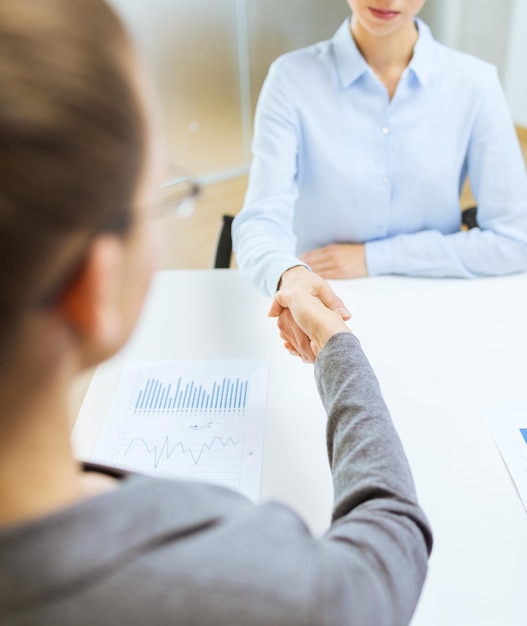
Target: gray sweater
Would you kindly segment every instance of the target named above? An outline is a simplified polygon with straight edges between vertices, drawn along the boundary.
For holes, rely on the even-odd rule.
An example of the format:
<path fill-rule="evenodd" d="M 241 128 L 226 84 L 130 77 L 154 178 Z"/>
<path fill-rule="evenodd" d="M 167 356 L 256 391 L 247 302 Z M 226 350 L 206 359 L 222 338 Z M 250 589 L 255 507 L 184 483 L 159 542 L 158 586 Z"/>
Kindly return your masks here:
<path fill-rule="evenodd" d="M 300 518 L 286 506 L 272 501 L 257 507 L 237 493 L 217 486 L 180 481 L 165 481 L 122 472 L 119 489 L 85 501 L 40 520 L 0 531 L 0 624 L 61 626 L 240 625 L 358 625 L 375 626 L 408 624 L 423 586 L 432 539 L 427 521 L 417 503 L 410 471 L 375 378 L 355 336 L 340 333 L 331 339 L 314 365 L 318 387 L 328 415 L 327 443 L 335 490 L 333 524 L 323 538 L 314 538 Z"/>

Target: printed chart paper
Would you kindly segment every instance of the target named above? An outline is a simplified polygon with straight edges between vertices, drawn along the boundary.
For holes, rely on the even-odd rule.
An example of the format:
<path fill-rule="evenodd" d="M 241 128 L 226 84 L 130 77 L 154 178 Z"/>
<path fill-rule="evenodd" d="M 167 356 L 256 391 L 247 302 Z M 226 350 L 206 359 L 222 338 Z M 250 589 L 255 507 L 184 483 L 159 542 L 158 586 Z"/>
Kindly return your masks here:
<path fill-rule="evenodd" d="M 261 360 L 180 360 L 182 361 L 130 362 L 125 364 L 106 420 L 91 460 L 161 477 L 209 481 L 236 489 L 256 502 L 259 496 L 267 377 L 267 363 Z"/>
<path fill-rule="evenodd" d="M 527 407 L 484 407 L 492 434 L 525 508 L 527 512 Z"/>

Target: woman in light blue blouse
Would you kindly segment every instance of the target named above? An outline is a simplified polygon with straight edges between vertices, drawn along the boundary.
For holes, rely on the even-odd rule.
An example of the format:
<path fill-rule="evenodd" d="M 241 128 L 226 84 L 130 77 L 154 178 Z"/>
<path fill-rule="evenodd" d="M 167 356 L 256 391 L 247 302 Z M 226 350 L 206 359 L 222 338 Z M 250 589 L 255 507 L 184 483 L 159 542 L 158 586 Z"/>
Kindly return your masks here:
<path fill-rule="evenodd" d="M 353 12 L 332 39 L 282 56 L 273 63 L 261 94 L 256 114 L 252 169 L 244 208 L 234 222 L 234 245 L 241 272 L 270 295 L 280 281 L 303 282 L 310 290 L 316 274 L 324 278 L 349 278 L 368 275 L 393 274 L 434 277 L 473 277 L 527 271 L 527 178 L 519 144 L 494 66 L 437 43 L 424 23 L 416 17 L 425 0 L 347 0 Z M 462 233 L 459 196 L 468 175 L 478 204 L 478 228 Z"/>

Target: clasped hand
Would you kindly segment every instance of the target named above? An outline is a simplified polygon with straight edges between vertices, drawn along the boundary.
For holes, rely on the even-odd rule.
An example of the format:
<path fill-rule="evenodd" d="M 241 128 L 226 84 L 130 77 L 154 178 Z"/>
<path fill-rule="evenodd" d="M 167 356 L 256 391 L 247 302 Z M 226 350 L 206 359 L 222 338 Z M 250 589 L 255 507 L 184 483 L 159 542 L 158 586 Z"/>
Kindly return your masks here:
<path fill-rule="evenodd" d="M 326 344 L 330 337 L 339 332 L 350 332 L 344 320 L 350 319 L 351 315 L 339 297 L 333 291 L 327 282 L 304 267 L 299 265 L 285 272 L 282 278 L 279 290 L 276 294 L 268 315 L 278 318 L 278 327 L 285 346 L 291 354 L 300 356 L 304 362 L 314 362 L 319 352 Z"/>
<path fill-rule="evenodd" d="M 338 243 L 315 249 L 305 253 L 299 258 L 305 263 L 317 274 L 323 278 L 328 279 L 347 279 L 364 277 L 368 275 L 366 261 L 365 248 L 365 244 Z"/>

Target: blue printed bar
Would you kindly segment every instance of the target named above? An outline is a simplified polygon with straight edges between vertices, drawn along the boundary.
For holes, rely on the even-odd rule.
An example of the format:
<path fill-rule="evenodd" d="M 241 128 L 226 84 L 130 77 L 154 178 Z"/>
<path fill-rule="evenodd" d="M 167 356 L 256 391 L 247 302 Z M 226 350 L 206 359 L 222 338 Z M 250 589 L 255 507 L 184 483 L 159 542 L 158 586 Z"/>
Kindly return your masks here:
<path fill-rule="evenodd" d="M 165 383 L 155 378 L 149 378 L 137 394 L 133 410 L 140 413 L 156 411 L 166 412 L 189 411 L 200 412 L 218 410 L 241 410 L 246 408 L 248 388 L 248 380 L 223 378 L 212 382 L 208 385 L 192 380 L 185 382 L 180 377 L 175 381 Z"/>

